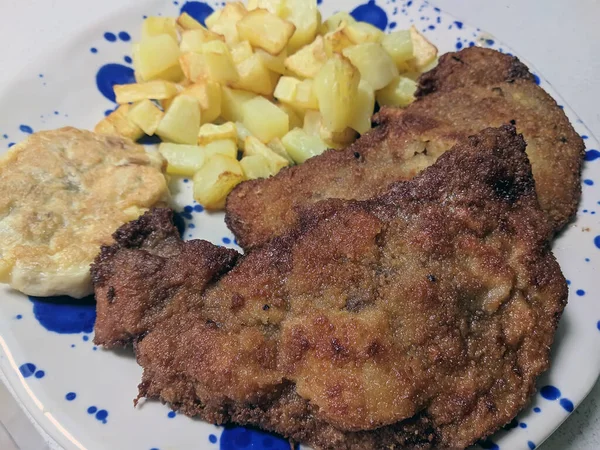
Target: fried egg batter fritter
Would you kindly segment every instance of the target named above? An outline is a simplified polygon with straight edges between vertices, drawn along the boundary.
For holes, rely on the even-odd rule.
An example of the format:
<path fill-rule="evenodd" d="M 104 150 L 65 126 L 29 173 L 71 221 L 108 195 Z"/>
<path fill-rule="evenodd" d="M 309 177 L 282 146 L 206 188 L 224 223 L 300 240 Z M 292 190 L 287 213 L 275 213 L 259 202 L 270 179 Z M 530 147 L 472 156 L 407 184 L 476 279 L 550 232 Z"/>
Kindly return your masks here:
<path fill-rule="evenodd" d="M 88 268 L 101 247 L 112 242 L 111 235 L 118 227 L 142 214 L 150 207 L 166 203 L 169 196 L 167 184 L 163 171 L 163 161 L 160 156 L 146 153 L 143 147 L 125 139 L 97 134 L 69 127 L 60 129 L 35 133 L 23 142 L 13 147 L 0 161 L 0 277 L 1 281 L 28 295 L 41 296 L 68 295 L 79 299 L 93 292 Z"/>
<path fill-rule="evenodd" d="M 387 193 L 366 201 L 327 200 L 310 206 L 301 213 L 301 222 L 287 233 L 241 258 L 236 252 L 201 241 L 181 241 L 168 210 L 156 209 L 117 231 L 114 246 L 104 247 L 92 267 L 97 303 L 95 343 L 109 347 L 134 342 L 138 362 L 144 369 L 139 395 L 163 400 L 176 410 L 215 423 L 235 423 L 258 426 L 323 450 L 462 449 L 509 422 L 528 403 L 537 376 L 548 368 L 550 346 L 567 297 L 567 284 L 547 244 L 551 228 L 538 204 L 524 141 L 511 127 L 487 130 L 459 144 L 411 181 L 396 184 Z"/>

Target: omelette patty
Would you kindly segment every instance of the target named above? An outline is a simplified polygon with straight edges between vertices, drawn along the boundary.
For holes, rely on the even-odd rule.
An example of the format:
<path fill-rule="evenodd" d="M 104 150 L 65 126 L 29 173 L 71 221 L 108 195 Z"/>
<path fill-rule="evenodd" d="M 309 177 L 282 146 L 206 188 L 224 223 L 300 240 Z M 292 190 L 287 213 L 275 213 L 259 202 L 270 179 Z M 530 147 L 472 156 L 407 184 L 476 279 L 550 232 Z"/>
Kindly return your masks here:
<path fill-rule="evenodd" d="M 0 160 L 0 281 L 28 295 L 41 296 L 68 295 L 79 299 L 93 292 L 88 268 L 101 247 L 112 242 L 111 234 L 121 225 L 136 218 L 152 206 L 164 204 L 169 196 L 167 184 L 163 171 L 164 161 L 158 154 L 147 153 L 143 147 L 125 139 L 97 134 L 69 127 L 35 133 L 26 140 L 10 149 Z"/>

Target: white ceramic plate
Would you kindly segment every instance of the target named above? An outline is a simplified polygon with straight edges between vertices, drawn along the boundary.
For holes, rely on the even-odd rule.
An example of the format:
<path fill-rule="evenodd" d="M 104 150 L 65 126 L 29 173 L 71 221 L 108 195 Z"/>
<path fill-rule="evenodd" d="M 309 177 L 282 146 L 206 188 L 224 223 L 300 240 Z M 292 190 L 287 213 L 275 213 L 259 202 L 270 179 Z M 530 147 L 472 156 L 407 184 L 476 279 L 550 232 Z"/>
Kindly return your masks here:
<path fill-rule="evenodd" d="M 289 449 L 287 442 L 264 433 L 237 428 L 224 429 L 178 415 L 156 402 L 148 402 L 134 410 L 132 403 L 142 373 L 130 351 L 108 352 L 92 346 L 91 333 L 95 315 L 93 302 L 73 305 L 63 300 L 35 301 L 2 287 L 0 291 L 0 374 L 40 431 L 56 446 L 67 448 L 148 450 L 153 449 Z M 553 350 L 553 368 L 538 381 L 539 392 L 512 425 L 481 444 L 484 448 L 527 449 L 540 445 L 583 399 L 592 387 L 600 371 L 600 355 L 597 350 L 600 336 L 600 304 L 595 301 L 599 288 L 594 280 L 600 259 L 600 163 L 599 146 L 582 123 L 546 81 L 540 76 L 540 83 L 564 108 L 578 132 L 586 139 L 588 149 L 583 178 L 583 198 L 577 219 L 554 244 L 554 251 L 570 284 L 571 292 Z M 69 125 L 91 129 L 105 112 L 116 107 L 109 97 L 112 84 L 132 81 L 130 52 L 131 40 L 135 40 L 144 15 L 177 15 L 183 6 L 191 15 L 206 15 L 212 8 L 201 2 L 154 1 L 142 3 L 94 26 L 57 49 L 45 60 L 38 62 L 0 93 L 0 104 L 11 106 L 0 113 L 0 152 L 35 131 Z M 472 45 L 488 46 L 505 52 L 515 53 L 489 35 L 450 16 L 423 1 L 369 0 L 323 0 L 321 5 L 324 18 L 339 10 L 353 11 L 356 16 L 386 29 L 404 29 L 415 23 L 439 48 L 441 53 Z M 191 183 L 183 181 L 175 184 L 177 208 L 186 227 L 185 236 L 208 239 L 215 243 L 235 247 L 233 237 L 225 226 L 221 214 L 209 215 L 191 200 Z M 221 7 L 224 3 L 210 2 L 212 7 Z"/>

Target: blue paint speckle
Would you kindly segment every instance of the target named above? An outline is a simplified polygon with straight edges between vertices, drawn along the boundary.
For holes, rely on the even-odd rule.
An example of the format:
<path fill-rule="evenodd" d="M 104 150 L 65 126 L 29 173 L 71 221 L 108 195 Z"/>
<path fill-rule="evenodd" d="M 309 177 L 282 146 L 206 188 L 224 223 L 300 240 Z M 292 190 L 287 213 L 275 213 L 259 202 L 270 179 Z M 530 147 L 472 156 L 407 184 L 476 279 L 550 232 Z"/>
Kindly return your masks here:
<path fill-rule="evenodd" d="M 72 401 L 75 400 L 77 396 L 75 392 L 70 392 L 65 395 L 65 399 L 68 401 Z"/>
<path fill-rule="evenodd" d="M 528 441 L 527 444 L 529 449 L 533 450 L 537 447 L 536 446 L 532 441 Z"/>
<path fill-rule="evenodd" d="M 286 440 L 255 429 L 240 427 L 226 427 L 223 431 L 220 438 L 220 450 L 262 449 L 279 450 L 290 450 L 290 443 Z"/>
<path fill-rule="evenodd" d="M 90 338 L 86 335 L 85 334 L 82 338 L 84 342 L 87 342 L 89 339 Z"/>
<path fill-rule="evenodd" d="M 45 376 L 45 372 L 43 370 L 39 370 L 34 373 L 35 378 L 40 379 L 44 377 Z"/>
<path fill-rule="evenodd" d="M 185 218 L 191 219 L 192 218 L 191 214 L 193 211 L 193 206 L 189 205 L 188 205 L 184 207 L 184 213 L 190 215 Z"/>
<path fill-rule="evenodd" d="M 54 111 L 54 115 L 59 115 L 59 111 Z"/>
<path fill-rule="evenodd" d="M 210 434 L 208 438 L 210 443 L 215 444 L 217 442 L 217 438 L 214 434 Z"/>
<path fill-rule="evenodd" d="M 566 411 L 570 413 L 574 410 L 574 406 L 572 402 L 569 399 L 565 398 L 561 398 L 559 402 L 560 404 Z"/>
<path fill-rule="evenodd" d="M 183 179 L 184 184 L 185 183 L 189 183 L 189 179 L 185 178 L 187 179 Z"/>
<path fill-rule="evenodd" d="M 12 142 L 8 144 L 8 148 L 10 148 L 16 144 L 13 142 Z"/>
<path fill-rule="evenodd" d="M 132 58 L 129 56 L 125 56 L 124 59 L 125 62 L 129 64 L 133 63 L 132 62 Z"/>
<path fill-rule="evenodd" d="M 397 23 L 396 22 L 392 22 L 389 24 L 389 28 L 392 30 L 396 28 L 397 27 Z"/>
<path fill-rule="evenodd" d="M 585 295 L 585 291 L 581 289 L 580 289 L 576 291 L 576 294 L 579 296 L 583 296 Z"/>
<path fill-rule="evenodd" d="M 359 6 L 352 11 L 351 14 L 357 21 L 362 21 L 367 22 L 381 29 L 381 30 L 385 30 L 388 23 L 388 20 L 386 12 L 383 9 L 376 5 L 374 0 L 368 0 L 370 1 L 366 4 Z M 408 7 L 413 2 L 408 2 L 407 5 Z"/>
<path fill-rule="evenodd" d="M 118 33 L 118 36 L 121 41 L 127 42 L 131 40 L 131 37 L 128 32 L 122 31 Z"/>
<path fill-rule="evenodd" d="M 594 181 L 590 179 L 586 179 L 582 182 L 586 185 L 590 186 L 594 185 Z"/>
<path fill-rule="evenodd" d="M 8 135 L 7 134 L 3 134 L 3 138 L 6 139 L 8 139 Z"/>
<path fill-rule="evenodd" d="M 170 418 L 171 419 L 176 417 L 176 413 L 175 411 L 171 411 L 167 414 L 168 418 Z"/>
<path fill-rule="evenodd" d="M 194 229 L 195 228 L 195 224 L 191 223 L 187 226 L 191 229 Z"/>
<path fill-rule="evenodd" d="M 519 422 L 519 427 L 523 429 L 527 428 L 527 424 L 522 422 L 520 424 Z"/>
<path fill-rule="evenodd" d="M 532 74 L 534 78 L 535 83 L 539 85 L 540 83 L 540 79 L 538 75 L 534 74 Z"/>
<path fill-rule="evenodd" d="M 457 50 L 461 50 L 463 47 L 463 45 L 460 41 L 456 43 L 456 48 Z"/>
<path fill-rule="evenodd" d="M 93 47 L 91 49 L 90 47 L 90 52 L 94 54 L 96 54 L 98 52 L 97 48 Z"/>
<path fill-rule="evenodd" d="M 598 150 L 592 149 L 587 151 L 586 152 L 585 157 L 585 161 L 590 162 L 600 158 L 600 153 Z"/>
<path fill-rule="evenodd" d="M 120 64 L 110 63 L 103 66 L 97 71 L 96 80 L 97 87 L 104 97 L 113 102 L 115 101 L 114 85 L 127 84 L 135 83 L 134 69 Z"/>
<path fill-rule="evenodd" d="M 196 204 L 198 205 L 194 205 L 193 209 L 195 210 L 193 211 L 200 213 L 204 211 L 204 207 L 202 205 Z"/>
<path fill-rule="evenodd" d="M 181 7 L 180 12 L 181 14 L 186 13 L 205 26 L 205 19 L 214 11 L 212 7 L 207 4 L 203 2 L 191 1 L 187 2 Z"/>
<path fill-rule="evenodd" d="M 597 328 L 600 332 L 600 320 L 599 320 L 596 325 L 597 325 Z"/>
<path fill-rule="evenodd" d="M 559 389 L 551 385 L 548 385 L 541 388 L 540 393 L 543 398 L 553 401 L 558 399 L 561 397 L 561 393 Z"/>
<path fill-rule="evenodd" d="M 434 30 L 435 28 L 435 26 L 433 25 L 429 25 L 428 28 L 430 30 Z"/>
<path fill-rule="evenodd" d="M 455 21 L 454 24 L 458 29 L 462 29 L 463 27 L 463 23 L 459 21 Z"/>
<path fill-rule="evenodd" d="M 541 408 L 537 407 L 534 407 L 533 410 L 536 413 L 541 413 Z"/>
<path fill-rule="evenodd" d="M 486 39 L 485 42 L 488 46 L 493 46 L 494 44 L 494 40 L 490 39 Z"/>
<path fill-rule="evenodd" d="M 20 320 L 24 317 L 20 314 L 19 314 L 14 317 L 18 320 Z"/>
<path fill-rule="evenodd" d="M 90 406 L 87 410 L 88 414 L 93 414 L 97 412 L 97 407 L 94 406 Z"/>
<path fill-rule="evenodd" d="M 227 237 L 223 237 L 222 240 L 223 243 L 225 244 L 229 244 L 231 243 L 231 239 Z"/>
<path fill-rule="evenodd" d="M 30 126 L 26 125 L 20 125 L 19 127 L 20 131 L 24 133 L 31 134 L 33 133 L 33 129 Z"/>
<path fill-rule="evenodd" d="M 116 35 L 114 33 L 110 32 L 106 32 L 104 33 L 104 37 L 107 41 L 111 42 L 115 42 L 117 39 Z"/>
<path fill-rule="evenodd" d="M 30 363 L 25 363 L 19 367 L 19 370 L 21 374 L 24 378 L 28 378 L 32 376 L 35 372 L 36 371 L 36 367 L 34 364 Z"/>
<path fill-rule="evenodd" d="M 42 298 L 29 296 L 29 298 L 33 304 L 33 312 L 35 317 L 41 325 L 49 331 L 65 334 L 92 333 L 96 316 L 95 302 L 92 296 L 80 300 L 65 296 Z"/>
<path fill-rule="evenodd" d="M 95 417 L 97 420 L 105 424 L 107 423 L 108 412 L 105 410 L 100 410 L 96 412 Z"/>
<path fill-rule="evenodd" d="M 594 243 L 596 247 L 600 249 L 600 236 L 596 236 L 594 239 Z"/>

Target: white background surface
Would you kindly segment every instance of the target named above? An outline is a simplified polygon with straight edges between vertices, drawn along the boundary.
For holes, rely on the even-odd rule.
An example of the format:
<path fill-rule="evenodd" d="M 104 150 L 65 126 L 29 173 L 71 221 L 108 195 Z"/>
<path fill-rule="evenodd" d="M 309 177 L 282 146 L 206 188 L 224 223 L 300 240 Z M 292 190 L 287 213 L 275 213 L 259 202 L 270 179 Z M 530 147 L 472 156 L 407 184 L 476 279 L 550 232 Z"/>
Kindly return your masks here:
<path fill-rule="evenodd" d="M 504 42 L 533 64 L 537 70 L 549 81 L 576 112 L 596 137 L 600 137 L 600 38 L 598 19 L 600 12 L 600 0 L 432 0 L 433 4 L 467 22 L 477 26 Z M 119 0 L 0 0 L 0 87 L 14 78 L 40 55 L 52 52 L 53 48 L 90 24 L 130 3 Z M 596 385 L 591 394 L 566 422 L 543 446 L 544 450 L 600 449 L 600 385 Z M 0 450 L 16 449 L 15 442 L 24 450 L 39 450 L 47 448 L 0 382 Z M 11 105 L 0 105 L 4 109 Z"/>

